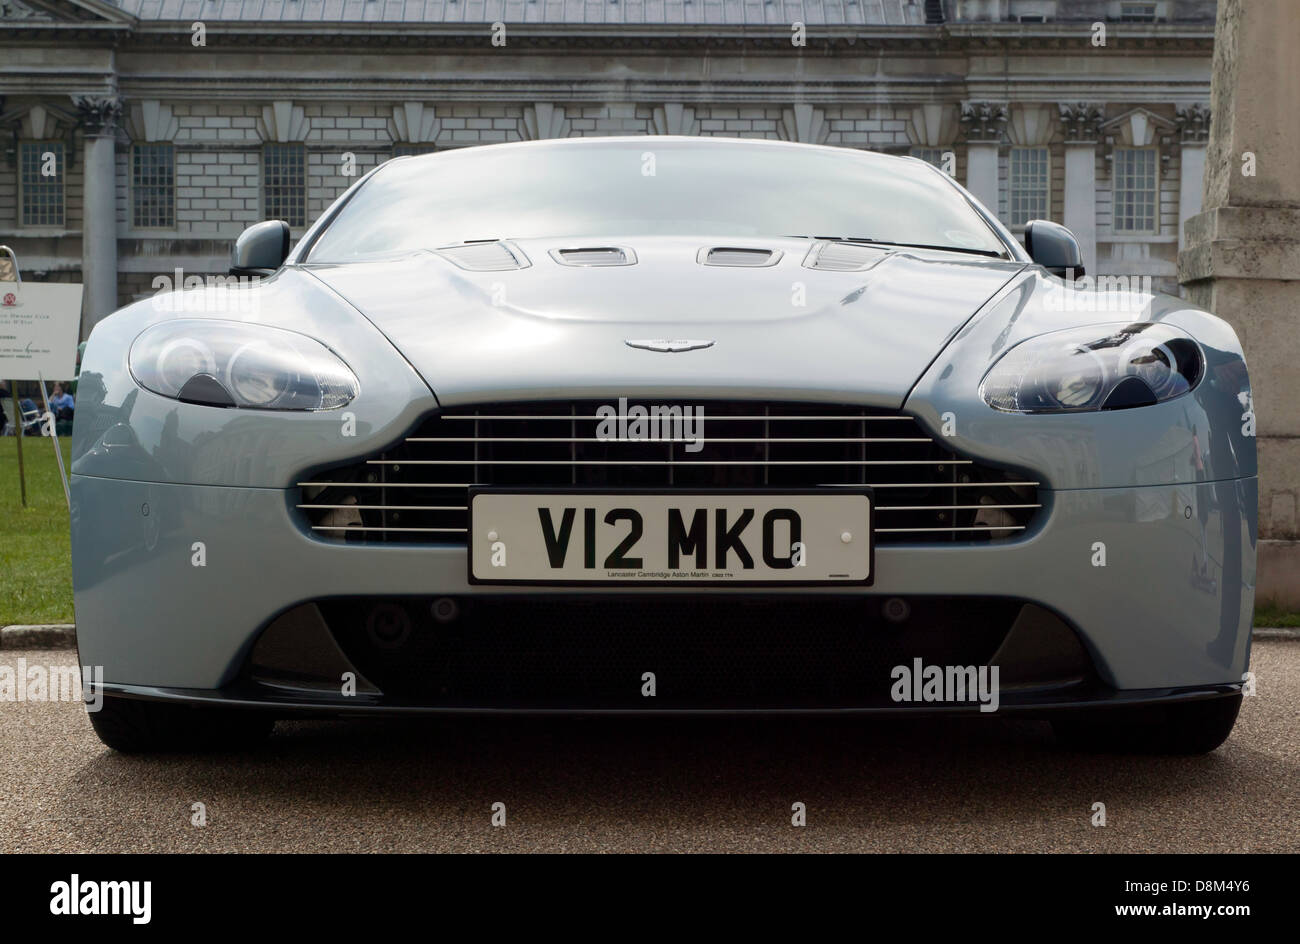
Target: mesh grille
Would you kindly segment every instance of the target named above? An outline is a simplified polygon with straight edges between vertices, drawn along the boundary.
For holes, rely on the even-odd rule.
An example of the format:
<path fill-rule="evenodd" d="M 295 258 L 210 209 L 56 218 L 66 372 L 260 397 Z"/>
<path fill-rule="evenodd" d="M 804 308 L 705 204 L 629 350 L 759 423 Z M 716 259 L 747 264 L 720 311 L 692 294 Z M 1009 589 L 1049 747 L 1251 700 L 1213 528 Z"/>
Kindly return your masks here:
<path fill-rule="evenodd" d="M 429 598 L 347 598 L 321 601 L 322 615 L 349 662 L 390 699 L 425 705 L 647 708 L 641 689 L 644 671 L 656 674 L 655 708 L 847 706 L 887 703 L 893 667 L 913 663 L 984 666 L 995 653 L 1021 610 L 1019 602 L 998 598 L 914 599 L 911 620 L 900 626 L 884 621 L 879 598 L 825 596 L 758 600 L 694 595 L 670 598 L 531 597 L 462 599 L 460 618 L 445 624 L 431 620 Z M 375 625 L 402 629 L 385 644 L 376 644 Z"/>
<path fill-rule="evenodd" d="M 451 409 L 428 417 L 411 436 L 380 454 L 303 480 L 301 508 L 318 538 L 356 542 L 466 544 L 468 490 L 472 485 L 529 487 L 654 488 L 701 491 L 716 488 L 794 489 L 869 485 L 875 489 L 877 543 L 1011 540 L 1027 527 L 1039 505 L 1035 480 L 959 456 L 927 435 L 913 418 L 901 413 L 853 406 L 725 401 L 653 405 L 703 408 L 702 441 L 696 452 L 690 442 L 604 441 L 597 411 L 609 401 L 562 401 L 500 404 Z"/>

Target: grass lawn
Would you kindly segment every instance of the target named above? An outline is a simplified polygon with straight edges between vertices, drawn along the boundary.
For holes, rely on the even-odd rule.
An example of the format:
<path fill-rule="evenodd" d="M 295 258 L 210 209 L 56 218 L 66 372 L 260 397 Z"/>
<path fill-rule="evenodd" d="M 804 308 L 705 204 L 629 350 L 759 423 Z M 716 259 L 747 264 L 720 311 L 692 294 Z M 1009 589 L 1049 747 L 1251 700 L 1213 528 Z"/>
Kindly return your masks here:
<path fill-rule="evenodd" d="M 1257 604 L 1255 611 L 1255 625 L 1262 627 L 1275 627 L 1300 628 L 1300 613 L 1292 612 L 1278 608 L 1270 604 Z"/>
<path fill-rule="evenodd" d="M 69 521 L 55 457 L 48 439 L 32 437 L 24 439 L 28 507 L 21 507 L 18 478 L 16 438 L 0 436 L 0 626 L 17 623 L 73 623 L 73 605 L 70 562 Z M 1262 604 L 1256 608 L 1255 625 L 1270 627 L 1300 627 L 1300 614 Z M 66 437 L 60 440 L 67 466 L 70 440 Z"/>
<path fill-rule="evenodd" d="M 73 602 L 71 578 L 68 513 L 55 456 L 49 438 L 29 437 L 22 440 L 28 503 L 26 509 L 21 506 L 18 470 L 16 437 L 0 437 L 0 626 L 17 623 L 73 623 Z M 61 438 L 66 469 L 70 440 Z"/>

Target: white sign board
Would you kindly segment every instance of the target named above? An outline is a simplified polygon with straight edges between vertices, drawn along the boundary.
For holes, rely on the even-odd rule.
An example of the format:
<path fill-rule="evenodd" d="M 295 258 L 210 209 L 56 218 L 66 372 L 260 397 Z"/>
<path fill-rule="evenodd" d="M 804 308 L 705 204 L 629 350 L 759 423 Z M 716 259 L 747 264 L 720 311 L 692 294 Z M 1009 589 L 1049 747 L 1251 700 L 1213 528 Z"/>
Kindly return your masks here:
<path fill-rule="evenodd" d="M 38 283 L 27 281 L 20 285 L 15 282 L 0 282 L 0 380 L 72 380 L 75 376 L 83 288 L 82 284 Z"/>

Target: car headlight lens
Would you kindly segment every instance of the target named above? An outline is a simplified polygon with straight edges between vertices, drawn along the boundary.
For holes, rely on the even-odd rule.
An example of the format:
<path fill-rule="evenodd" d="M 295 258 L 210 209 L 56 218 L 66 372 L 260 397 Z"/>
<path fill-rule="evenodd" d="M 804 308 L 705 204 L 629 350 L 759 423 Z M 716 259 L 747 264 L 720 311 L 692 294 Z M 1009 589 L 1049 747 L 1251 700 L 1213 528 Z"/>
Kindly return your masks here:
<path fill-rule="evenodd" d="M 1203 355 L 1197 342 L 1179 330 L 1163 323 L 1137 323 L 1065 329 L 1031 338 L 1008 350 L 992 367 L 981 384 L 981 394 L 990 407 L 1007 412 L 1036 413 L 1073 412 L 1123 408 L 1153 404 L 1177 397 L 1193 389 L 1203 373 Z"/>
<path fill-rule="evenodd" d="M 346 364 L 320 342 L 299 333 L 262 325 L 210 320 L 178 320 L 154 325 L 138 335 L 129 352 L 129 368 L 137 383 L 155 393 L 183 401 L 212 406 L 258 409 L 319 411 L 343 407 L 358 394 L 358 381 Z"/>
<path fill-rule="evenodd" d="M 180 390 L 190 378 L 201 373 L 216 374 L 215 358 L 211 349 L 208 345 L 194 338 L 181 336 L 171 338 L 162 344 L 155 360 L 161 385 L 169 389 Z"/>
<path fill-rule="evenodd" d="M 230 389 L 236 400 L 256 407 L 265 408 L 275 403 L 287 394 L 293 378 L 286 371 L 279 369 L 276 351 L 265 341 L 253 341 L 242 346 L 232 354 L 227 369 Z"/>

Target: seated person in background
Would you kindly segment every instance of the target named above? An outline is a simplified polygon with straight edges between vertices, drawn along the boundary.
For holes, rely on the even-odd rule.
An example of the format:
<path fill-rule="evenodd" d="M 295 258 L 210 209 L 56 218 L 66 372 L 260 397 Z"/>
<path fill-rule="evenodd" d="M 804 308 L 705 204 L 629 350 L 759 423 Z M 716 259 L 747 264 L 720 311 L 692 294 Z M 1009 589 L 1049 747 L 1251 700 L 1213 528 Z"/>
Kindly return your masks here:
<path fill-rule="evenodd" d="M 37 406 L 34 400 L 29 397 L 21 397 L 18 402 L 18 407 L 20 414 L 19 426 L 23 428 L 25 435 L 34 435 L 39 431 L 40 419 L 42 412 Z"/>
<path fill-rule="evenodd" d="M 71 419 L 75 406 L 74 399 L 70 394 L 66 393 L 61 383 L 56 382 L 53 387 L 53 392 L 49 400 L 49 407 L 57 419 Z"/>

